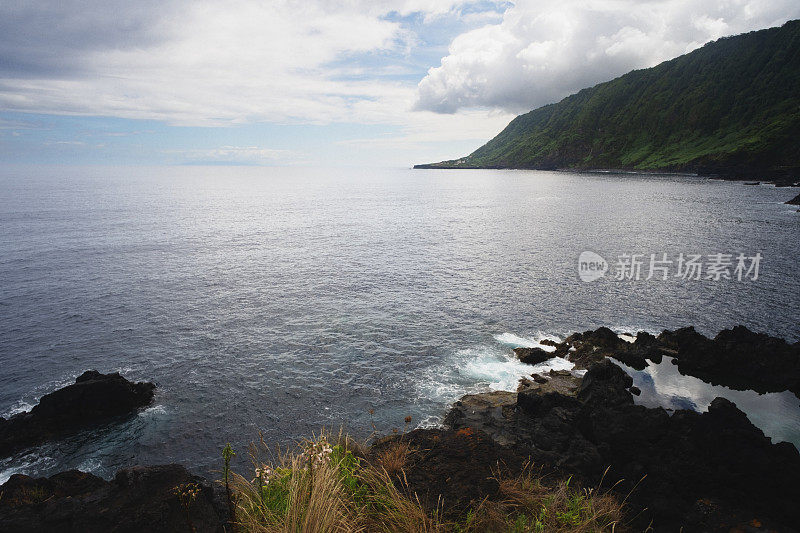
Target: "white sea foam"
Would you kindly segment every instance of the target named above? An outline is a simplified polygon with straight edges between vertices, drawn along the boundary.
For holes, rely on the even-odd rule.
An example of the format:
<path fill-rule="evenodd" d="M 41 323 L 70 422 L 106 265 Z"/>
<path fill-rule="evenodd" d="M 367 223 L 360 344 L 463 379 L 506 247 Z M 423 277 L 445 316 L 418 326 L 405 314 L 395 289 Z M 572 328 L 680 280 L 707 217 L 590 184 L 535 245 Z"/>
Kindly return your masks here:
<path fill-rule="evenodd" d="M 530 376 L 534 373 L 546 373 L 552 370 L 573 370 L 574 364 L 563 358 L 555 357 L 536 365 L 531 365 L 520 362 L 510 350 L 514 347 L 539 347 L 551 353 L 556 348 L 539 343 L 546 338 L 560 343 L 561 338 L 555 335 L 538 332 L 528 338 L 509 332 L 493 335 L 495 343 L 488 343 L 456 351 L 440 365 L 428 369 L 418 383 L 420 396 L 444 403 L 453 402 L 465 394 L 489 391 L 515 391 L 521 378 Z M 439 424 L 438 419 L 433 424 Z"/>
<path fill-rule="evenodd" d="M 166 408 L 162 405 L 154 405 L 140 412 L 138 416 L 141 417 L 146 418 L 161 415 L 167 414 Z"/>
<path fill-rule="evenodd" d="M 99 459 L 90 457 L 81 462 L 76 469 L 85 472 L 91 473 L 95 472 L 101 468 L 101 464 Z"/>
<path fill-rule="evenodd" d="M 33 407 L 33 405 L 29 403 L 22 400 L 18 400 L 15 404 L 8 408 L 7 410 L 0 414 L 0 417 L 8 418 L 17 414 L 30 411 Z"/>
<path fill-rule="evenodd" d="M 469 378 L 477 384 L 481 384 L 492 390 L 516 390 L 517 384 L 520 378 L 532 372 L 532 367 L 521 362 L 517 359 L 504 354 L 500 355 L 489 352 L 476 354 L 472 357 L 467 359 L 461 370 L 462 375 Z"/>
<path fill-rule="evenodd" d="M 442 427 L 442 418 L 439 416 L 431 415 L 426 417 L 420 421 L 416 428 L 421 429 L 434 429 Z"/>
<path fill-rule="evenodd" d="M 4 484 L 11 476 L 18 473 L 23 474 L 33 473 L 50 466 L 54 463 L 53 458 L 45 455 L 39 455 L 35 453 L 29 453 L 21 457 L 16 457 L 12 458 L 13 462 L 13 466 L 4 465 L 0 466 L 0 484 Z M 8 466 L 8 468 L 3 468 L 3 466 Z"/>
<path fill-rule="evenodd" d="M 533 336 L 524 337 L 508 332 L 494 335 L 494 339 L 499 343 L 513 347 L 528 347 L 530 348 L 537 347 L 549 352 L 554 352 L 556 348 L 552 346 L 540 343 L 545 339 L 557 342 L 563 342 L 559 336 L 537 332 Z"/>
<path fill-rule="evenodd" d="M 513 356 L 506 353 L 493 353 L 489 351 L 481 353 L 474 350 L 467 350 L 462 354 L 467 359 L 461 370 L 462 375 L 469 378 L 477 384 L 482 384 L 490 390 L 497 390 L 516 391 L 520 378 L 529 377 L 533 373 L 546 373 L 552 370 L 571 370 L 575 365 L 571 362 L 557 356 L 536 365 L 531 365 L 523 363 Z"/>
<path fill-rule="evenodd" d="M 651 327 L 642 325 L 630 324 L 623 324 L 621 325 L 613 326 L 608 329 L 610 329 L 619 335 L 622 334 L 630 336 L 635 336 L 640 331 L 644 331 L 651 334 L 656 335 L 660 334 L 661 330 Z"/>

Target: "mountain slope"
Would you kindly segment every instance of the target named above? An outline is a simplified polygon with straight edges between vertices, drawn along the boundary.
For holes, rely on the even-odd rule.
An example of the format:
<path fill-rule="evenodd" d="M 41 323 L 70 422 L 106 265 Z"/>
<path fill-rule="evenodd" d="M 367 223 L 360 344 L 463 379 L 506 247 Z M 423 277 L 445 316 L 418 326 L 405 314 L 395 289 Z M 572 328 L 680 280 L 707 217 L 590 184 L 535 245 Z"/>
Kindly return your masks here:
<path fill-rule="evenodd" d="M 690 53 L 648 69 L 634 71 L 608 82 L 583 90 L 555 104 L 548 105 L 517 117 L 495 138 L 465 158 L 427 165 L 418 165 L 414 168 L 478 168 L 593 169 L 602 168 L 693 172 L 740 177 L 784 177 L 800 175 L 800 21 L 790 21 L 783 26 L 720 39 Z"/>

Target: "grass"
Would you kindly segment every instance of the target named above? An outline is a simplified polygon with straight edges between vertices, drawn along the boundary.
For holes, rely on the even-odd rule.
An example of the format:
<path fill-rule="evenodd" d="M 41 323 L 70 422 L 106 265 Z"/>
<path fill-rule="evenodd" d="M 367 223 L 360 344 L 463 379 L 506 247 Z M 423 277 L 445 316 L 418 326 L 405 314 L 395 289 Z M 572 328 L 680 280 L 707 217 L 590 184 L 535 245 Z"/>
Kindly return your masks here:
<path fill-rule="evenodd" d="M 376 460 L 377 465 L 379 466 L 390 475 L 397 475 L 401 473 L 406 465 L 407 460 L 411 450 L 410 445 L 404 440 L 398 439 L 385 448 L 379 451 Z"/>
<path fill-rule="evenodd" d="M 15 506 L 35 504 L 41 503 L 47 500 L 52 494 L 43 487 L 35 486 L 22 488 L 10 497 L 5 496 L 1 491 L 0 494 L 0 501 L 5 497 L 5 502 L 11 506 Z"/>
<path fill-rule="evenodd" d="M 521 532 L 591 532 L 612 531 L 619 528 L 624 519 L 623 506 L 612 493 L 570 486 L 571 478 L 557 481 L 552 484 L 545 484 L 542 477 L 529 465 L 516 478 L 500 478 L 500 492 L 506 499 L 499 503 L 506 516 L 514 516 L 508 531 Z"/>
<path fill-rule="evenodd" d="M 426 510 L 405 482 L 404 468 L 409 455 L 414 452 L 402 439 L 385 449 L 369 462 L 362 447 L 342 435 L 324 434 L 301 443 L 295 452 L 279 454 L 271 461 L 260 460 L 255 446 L 251 451 L 254 472 L 246 477 L 231 471 L 229 480 L 235 512 L 234 529 L 239 532 L 309 532 L 381 532 L 414 533 L 442 532 L 465 533 L 492 531 L 515 532 L 590 532 L 615 531 L 623 521 L 622 504 L 612 495 L 570 486 L 570 480 L 548 483 L 532 468 L 528 467 L 515 477 L 498 476 L 501 500 L 478 502 L 457 521 L 445 521 L 438 510 Z"/>

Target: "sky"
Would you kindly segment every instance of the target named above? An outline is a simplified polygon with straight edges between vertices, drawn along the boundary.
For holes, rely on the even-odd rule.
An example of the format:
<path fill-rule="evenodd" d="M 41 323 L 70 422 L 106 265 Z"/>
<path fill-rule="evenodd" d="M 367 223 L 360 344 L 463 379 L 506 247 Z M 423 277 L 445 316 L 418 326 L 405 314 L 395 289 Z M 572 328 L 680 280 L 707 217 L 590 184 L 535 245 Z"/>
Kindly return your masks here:
<path fill-rule="evenodd" d="M 1 0 L 0 5 L 0 163 L 7 165 L 320 165 L 404 166 L 465 156 L 499 132 L 516 115 L 558 100 L 581 89 L 681 55 L 720 37 L 775 26 L 800 17 L 798 0 L 522 0 L 515 2 L 440 0 L 304 0 L 300 1 L 110 0 Z"/>

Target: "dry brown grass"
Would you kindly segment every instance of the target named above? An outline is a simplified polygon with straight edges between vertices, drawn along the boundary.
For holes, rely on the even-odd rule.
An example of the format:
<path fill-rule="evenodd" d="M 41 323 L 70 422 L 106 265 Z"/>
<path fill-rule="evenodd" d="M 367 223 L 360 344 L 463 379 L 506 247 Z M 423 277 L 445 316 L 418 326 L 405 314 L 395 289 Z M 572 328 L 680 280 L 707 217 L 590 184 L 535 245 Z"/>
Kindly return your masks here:
<path fill-rule="evenodd" d="M 427 512 L 405 481 L 403 468 L 411 449 L 401 439 L 383 450 L 372 465 L 364 459 L 364 449 L 340 435 L 323 436 L 304 442 L 297 452 L 284 454 L 275 463 L 254 462 L 256 479 L 250 480 L 238 474 L 232 474 L 232 488 L 235 494 L 237 531 L 267 533 L 322 533 L 353 532 L 418 533 L 470 533 L 497 531 L 513 533 L 582 533 L 615 531 L 622 522 L 622 505 L 611 494 L 571 487 L 569 479 L 545 484 L 540 473 L 529 467 L 514 477 L 497 475 L 502 501 L 482 501 L 456 522 L 442 520 L 439 510 Z"/>
<path fill-rule="evenodd" d="M 377 464 L 390 475 L 397 475 L 401 474 L 406 465 L 411 449 L 410 445 L 401 439 L 398 439 L 379 451 L 376 460 Z"/>
<path fill-rule="evenodd" d="M 406 482 L 402 483 L 404 490 L 398 489 L 391 475 L 384 470 L 368 467 L 361 474 L 362 479 L 369 488 L 372 512 L 368 514 L 366 522 L 369 531 L 392 533 L 442 533 L 452 531 L 451 526 L 441 520 L 438 511 L 431 513 L 426 512 L 416 495 L 409 490 Z"/>
<path fill-rule="evenodd" d="M 303 532 L 316 533 L 364 531 L 340 481 L 339 471 L 331 464 L 321 464 L 309 469 L 307 460 L 299 455 L 289 456 L 282 466 L 274 466 L 275 477 L 266 484 L 257 480 L 249 481 L 240 475 L 233 474 L 233 489 L 236 495 L 236 518 L 238 529 L 242 531 L 271 533 L 284 532 Z"/>
<path fill-rule="evenodd" d="M 616 531 L 620 529 L 624 519 L 624 504 L 610 492 L 589 488 L 581 488 L 571 483 L 571 478 L 545 483 L 545 478 L 531 465 L 527 465 L 520 474 L 514 477 L 498 477 L 499 483 L 506 515 L 516 515 L 513 531 L 538 531 L 560 533 L 582 533 Z"/>

